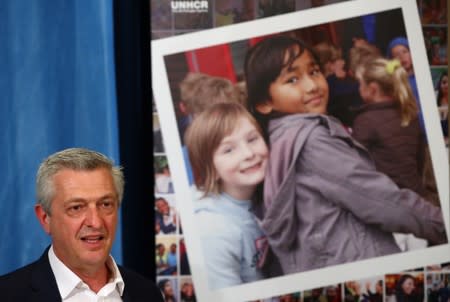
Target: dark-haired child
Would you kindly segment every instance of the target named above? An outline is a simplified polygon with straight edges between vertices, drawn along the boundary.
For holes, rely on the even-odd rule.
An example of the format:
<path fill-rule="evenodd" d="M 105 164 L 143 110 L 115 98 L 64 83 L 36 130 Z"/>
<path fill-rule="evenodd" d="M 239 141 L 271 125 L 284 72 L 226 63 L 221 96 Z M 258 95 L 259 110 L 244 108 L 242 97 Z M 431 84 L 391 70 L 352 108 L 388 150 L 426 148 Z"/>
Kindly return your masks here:
<path fill-rule="evenodd" d="M 441 244 L 447 241 L 441 211 L 412 191 L 398 188 L 387 176 L 377 171 L 366 149 L 356 142 L 336 119 L 325 115 L 328 101 L 328 86 L 313 51 L 301 41 L 281 35 L 267 38 L 250 49 L 246 57 L 245 68 L 249 108 L 260 123 L 270 144 L 269 162 L 264 182 L 264 202 L 260 216 L 262 228 L 281 264 L 285 274 L 310 270 L 338 264 L 401 252 L 393 237 L 392 232 L 411 233 L 434 244 Z"/>

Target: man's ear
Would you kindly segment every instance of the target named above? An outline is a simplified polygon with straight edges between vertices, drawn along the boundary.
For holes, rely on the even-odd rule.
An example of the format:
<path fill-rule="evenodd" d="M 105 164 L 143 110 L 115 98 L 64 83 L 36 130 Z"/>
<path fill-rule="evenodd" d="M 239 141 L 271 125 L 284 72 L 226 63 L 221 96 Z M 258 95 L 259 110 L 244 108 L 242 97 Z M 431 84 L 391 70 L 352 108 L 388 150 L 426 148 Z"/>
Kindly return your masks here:
<path fill-rule="evenodd" d="M 41 204 L 36 204 L 34 208 L 35 212 L 37 218 L 44 230 L 47 234 L 50 234 L 50 220 L 51 218 L 49 214 L 45 212 Z"/>
<path fill-rule="evenodd" d="M 272 112 L 273 108 L 270 102 L 269 101 L 265 101 L 265 102 L 257 104 L 255 108 L 260 113 L 266 115 Z"/>

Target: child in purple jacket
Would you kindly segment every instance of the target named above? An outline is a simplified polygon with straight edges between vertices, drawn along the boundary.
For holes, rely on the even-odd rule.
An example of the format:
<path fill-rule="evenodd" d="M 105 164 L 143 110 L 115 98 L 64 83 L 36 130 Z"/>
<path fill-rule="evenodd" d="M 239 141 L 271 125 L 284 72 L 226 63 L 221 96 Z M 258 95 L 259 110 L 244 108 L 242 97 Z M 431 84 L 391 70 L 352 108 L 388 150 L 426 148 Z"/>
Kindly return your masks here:
<path fill-rule="evenodd" d="M 302 42 L 290 37 L 280 35 L 267 38 L 250 49 L 246 56 L 245 69 L 249 108 L 261 125 L 270 146 L 270 155 L 264 183 L 264 201 L 257 212 L 263 228 L 285 274 L 310 270 L 400 252 L 391 232 L 411 233 L 418 237 L 426 239 L 432 244 L 442 244 L 447 242 L 441 209 L 434 206 L 412 191 L 398 188 L 387 176 L 377 171 L 371 158 L 366 149 L 353 139 L 336 119 L 325 115 L 328 101 L 328 86 L 313 51 Z"/>

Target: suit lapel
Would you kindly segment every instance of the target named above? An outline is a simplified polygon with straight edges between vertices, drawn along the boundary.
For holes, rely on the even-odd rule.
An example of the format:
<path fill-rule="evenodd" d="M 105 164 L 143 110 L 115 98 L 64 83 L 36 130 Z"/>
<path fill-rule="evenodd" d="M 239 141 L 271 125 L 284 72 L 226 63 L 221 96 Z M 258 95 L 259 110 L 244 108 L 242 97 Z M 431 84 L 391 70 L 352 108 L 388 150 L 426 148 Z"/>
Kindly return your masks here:
<path fill-rule="evenodd" d="M 125 289 L 123 293 L 122 298 L 123 302 L 132 302 L 133 300 L 131 296 L 129 295 L 127 290 Z"/>
<path fill-rule="evenodd" d="M 56 280 L 52 271 L 48 258 L 48 247 L 41 257 L 35 264 L 32 271 L 31 278 L 31 285 L 33 293 L 33 302 L 40 302 L 61 301 L 61 297 L 57 285 Z"/>

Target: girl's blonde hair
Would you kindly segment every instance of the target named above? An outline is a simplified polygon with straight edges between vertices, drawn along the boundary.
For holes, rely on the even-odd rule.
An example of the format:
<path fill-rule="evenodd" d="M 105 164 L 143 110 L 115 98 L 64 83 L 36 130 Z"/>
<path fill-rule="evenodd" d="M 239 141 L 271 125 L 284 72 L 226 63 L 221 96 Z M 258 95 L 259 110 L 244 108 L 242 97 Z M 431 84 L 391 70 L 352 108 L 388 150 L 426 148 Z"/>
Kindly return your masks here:
<path fill-rule="evenodd" d="M 383 94 L 394 97 L 399 105 L 399 110 L 401 117 L 401 126 L 408 126 L 411 121 L 418 115 L 418 109 L 415 98 L 408 80 L 408 75 L 405 69 L 403 68 L 398 60 L 387 60 L 383 58 L 377 58 L 379 59 L 370 60 L 358 66 L 356 70 L 356 76 L 359 80 L 363 80 L 367 84 L 374 82 L 378 84 Z"/>
<path fill-rule="evenodd" d="M 221 193 L 220 182 L 213 161 L 213 156 L 223 139 L 234 131 L 238 125 L 240 118 L 247 118 L 255 127 L 262 134 L 259 124 L 243 105 L 236 103 L 218 103 L 208 108 L 197 116 L 187 130 L 184 139 L 187 148 L 196 186 L 203 192 L 205 196 L 211 193 Z"/>

